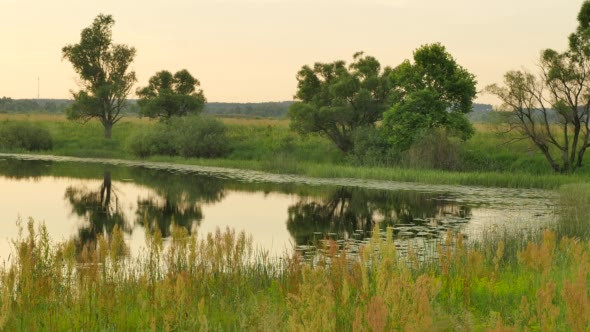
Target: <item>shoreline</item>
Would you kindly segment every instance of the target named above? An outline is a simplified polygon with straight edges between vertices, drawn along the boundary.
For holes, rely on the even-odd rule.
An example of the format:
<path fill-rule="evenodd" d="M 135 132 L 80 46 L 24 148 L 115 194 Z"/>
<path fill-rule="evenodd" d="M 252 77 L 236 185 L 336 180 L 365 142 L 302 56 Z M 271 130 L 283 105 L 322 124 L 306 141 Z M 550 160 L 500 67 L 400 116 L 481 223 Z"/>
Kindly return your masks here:
<path fill-rule="evenodd" d="M 516 173 L 488 172 L 464 172 L 421 169 L 388 168 L 380 167 L 359 167 L 347 165 L 337 165 L 325 163 L 307 163 L 303 162 L 283 168 L 279 165 L 270 164 L 266 161 L 239 160 L 225 159 L 189 159 L 178 157 L 157 156 L 144 159 L 122 158 L 101 158 L 72 156 L 63 154 L 11 153 L 0 152 L 0 158 L 7 158 L 54 161 L 101 163 L 117 165 L 170 169 L 181 171 L 191 171 L 214 174 L 222 174 L 269 182 L 283 182 L 306 183 L 314 185 L 331 185 L 366 186 L 366 182 L 393 182 L 404 184 L 400 187 L 418 187 L 427 185 L 484 187 L 489 188 L 536 189 L 556 189 L 565 184 L 576 183 L 586 183 L 590 181 L 582 176 L 572 175 Z M 372 183 L 369 187 L 381 187 Z"/>

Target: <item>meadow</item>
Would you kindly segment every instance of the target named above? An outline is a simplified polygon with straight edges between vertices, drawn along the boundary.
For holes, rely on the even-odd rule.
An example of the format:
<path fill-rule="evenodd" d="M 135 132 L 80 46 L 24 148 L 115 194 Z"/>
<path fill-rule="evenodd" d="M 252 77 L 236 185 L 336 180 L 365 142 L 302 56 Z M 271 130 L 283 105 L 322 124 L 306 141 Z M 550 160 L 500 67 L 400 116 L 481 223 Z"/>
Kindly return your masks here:
<path fill-rule="evenodd" d="M 116 228 L 110 236 L 99 237 L 95 246 L 87 246 L 79 253 L 73 241 L 55 242 L 50 239 L 45 228 L 31 221 L 21 224 L 22 236 L 14 241 L 14 255 L 0 270 L 0 326 L 5 330 L 184 330 L 215 331 L 219 330 L 300 331 L 315 330 L 360 331 L 474 331 L 559 330 L 586 331 L 590 323 L 590 295 L 587 282 L 590 270 L 590 244 L 587 233 L 574 235 L 560 226 L 553 229 L 522 234 L 491 232 L 479 242 L 469 242 L 461 236 L 448 233 L 445 240 L 437 246 L 437 261 L 421 262 L 409 247 L 406 255 L 399 255 L 390 227 L 383 236 L 376 227 L 372 238 L 359 254 L 350 255 L 332 242 L 327 242 L 321 254 L 312 261 L 304 261 L 296 255 L 275 259 L 255 248 L 247 234 L 221 229 L 201 239 L 180 227 L 172 226 L 172 239 L 164 242 L 158 230 L 146 235 L 147 246 L 139 257 L 129 258 L 122 231 Z M 562 191 L 564 218 L 561 222 L 587 228 L 590 212 L 590 185 L 571 185 Z"/>
<path fill-rule="evenodd" d="M 230 149 L 230 153 L 222 158 L 184 158 L 176 156 L 149 156 L 146 160 L 251 169 L 276 173 L 305 175 L 314 177 L 337 178 L 351 178 L 419 182 L 439 184 L 474 185 L 493 187 L 555 188 L 568 183 L 588 182 L 590 167 L 586 166 L 569 176 L 555 174 L 540 154 L 525 140 L 515 140 L 515 134 L 503 135 L 491 124 L 477 124 L 475 137 L 458 145 L 458 156 L 452 171 L 434 168 L 422 159 L 420 155 L 397 161 L 392 165 L 385 165 L 360 163 L 344 155 L 325 138 L 313 135 L 301 136 L 289 130 L 289 120 L 228 118 L 218 118 L 226 124 Z M 104 139 L 102 126 L 94 120 L 84 124 L 68 121 L 62 115 L 24 114 L 0 114 L 0 127 L 9 123 L 30 123 L 47 129 L 53 140 L 53 149 L 36 153 L 82 157 L 130 159 L 140 159 L 129 150 L 129 139 L 136 133 L 154 126 L 156 121 L 128 116 L 115 126 L 112 139 Z M 25 152 L 4 148 L 1 152 Z"/>

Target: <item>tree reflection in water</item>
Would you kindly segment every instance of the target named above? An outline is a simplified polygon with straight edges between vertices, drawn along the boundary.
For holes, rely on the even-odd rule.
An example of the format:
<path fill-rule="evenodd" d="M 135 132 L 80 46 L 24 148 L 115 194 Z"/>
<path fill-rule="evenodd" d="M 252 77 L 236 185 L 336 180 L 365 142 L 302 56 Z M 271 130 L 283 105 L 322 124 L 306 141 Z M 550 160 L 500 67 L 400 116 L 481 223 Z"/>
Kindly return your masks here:
<path fill-rule="evenodd" d="M 190 232 L 197 226 L 199 226 L 203 216 L 200 204 L 221 201 L 225 195 L 223 182 L 219 179 L 210 177 L 193 175 L 189 176 L 182 176 L 172 173 L 146 169 L 135 169 L 136 179 L 141 177 L 141 182 L 153 188 L 157 196 L 138 200 L 138 209 L 136 213 L 136 223 L 151 231 L 158 229 L 164 238 L 170 236 L 170 227 L 172 223 L 185 228 Z"/>
<path fill-rule="evenodd" d="M 144 227 L 149 231 L 159 230 L 164 238 L 170 236 L 170 227 L 172 223 L 178 226 L 182 226 L 191 232 L 195 224 L 199 224 L 203 217 L 201 209 L 195 202 L 184 202 L 179 204 L 167 196 L 162 199 L 156 198 L 143 199 L 138 201 L 138 208 L 136 213 L 137 217 L 136 222 Z"/>
<path fill-rule="evenodd" d="M 125 219 L 125 215 L 122 211 L 114 188 L 113 188 L 110 171 L 105 171 L 101 186 L 94 191 L 84 186 L 71 186 L 66 189 L 65 198 L 70 204 L 72 208 L 72 213 L 85 219 L 86 223 L 79 228 L 77 236 L 75 240 L 77 249 L 80 250 L 86 245 L 94 246 L 99 235 L 110 237 L 115 226 L 116 226 L 128 233 L 132 230 Z"/>
<path fill-rule="evenodd" d="M 342 239 L 352 238 L 354 232 L 368 235 L 378 221 L 382 228 L 402 224 L 413 225 L 417 226 L 422 224 L 431 223 L 450 216 L 461 219 L 468 218 L 471 214 L 470 208 L 449 202 L 439 195 L 408 191 L 384 191 L 342 187 L 332 191 L 324 198 L 303 197 L 295 204 L 289 207 L 288 212 L 287 228 L 294 238 L 297 245 L 307 245 L 329 234 L 335 234 L 337 238 Z"/>

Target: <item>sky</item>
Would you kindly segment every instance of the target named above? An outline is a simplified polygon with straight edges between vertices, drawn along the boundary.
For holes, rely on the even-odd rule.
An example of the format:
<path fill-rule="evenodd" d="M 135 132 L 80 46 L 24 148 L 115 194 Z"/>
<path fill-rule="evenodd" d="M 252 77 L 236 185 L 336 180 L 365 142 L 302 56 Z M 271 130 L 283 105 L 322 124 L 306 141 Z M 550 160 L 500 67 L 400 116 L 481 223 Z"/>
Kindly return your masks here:
<path fill-rule="evenodd" d="M 424 44 L 440 41 L 460 64 L 477 77 L 479 90 L 492 83 L 500 83 L 506 71 L 525 67 L 533 69 L 542 49 L 564 50 L 567 46 L 567 36 L 577 28 L 576 16 L 584 0 L 280 0 L 91 0 L 0 0 L 0 95 L 15 98 L 36 98 L 38 78 L 40 83 L 39 94 L 41 98 L 70 98 L 70 91 L 78 88 L 76 75 L 69 63 L 61 58 L 62 46 L 79 42 L 80 33 L 99 13 L 112 14 L 116 22 L 113 31 L 114 42 L 127 44 L 137 48 L 137 56 L 131 68 L 136 71 L 138 81 L 136 87 L 145 86 L 149 78 L 158 71 L 188 69 L 199 81 L 209 102 L 255 102 L 292 100 L 297 87 L 296 74 L 302 65 L 339 60 L 350 62 L 355 52 L 362 51 L 377 58 L 383 66 L 396 66 L 405 59 L 411 59 L 413 50 Z M 476 102 L 497 104 L 495 97 L 479 93 Z"/>

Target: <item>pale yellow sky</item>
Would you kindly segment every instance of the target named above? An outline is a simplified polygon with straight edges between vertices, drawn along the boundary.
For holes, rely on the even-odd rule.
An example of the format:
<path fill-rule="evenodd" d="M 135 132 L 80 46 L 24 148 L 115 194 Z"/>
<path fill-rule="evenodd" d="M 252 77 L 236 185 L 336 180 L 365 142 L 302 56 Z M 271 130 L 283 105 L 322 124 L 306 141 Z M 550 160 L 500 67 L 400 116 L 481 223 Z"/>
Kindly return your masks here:
<path fill-rule="evenodd" d="M 69 90 L 76 88 L 75 75 L 69 63 L 61 60 L 61 47 L 78 41 L 80 30 L 89 25 L 98 13 L 112 14 L 115 18 L 114 41 L 135 46 L 138 52 L 133 68 L 137 73 L 139 86 L 145 85 L 150 76 L 162 69 L 174 71 L 185 68 L 200 80 L 208 101 L 245 102 L 291 100 L 296 88 L 295 74 L 302 65 L 341 59 L 349 61 L 355 52 L 361 50 L 378 58 L 382 64 L 394 66 L 411 56 L 414 49 L 425 43 L 442 42 L 462 65 L 477 76 L 480 88 L 488 84 L 500 81 L 507 70 L 533 66 L 542 48 L 565 49 L 567 37 L 576 28 L 576 17 L 583 0 L 287 0 L 172 0 L 164 1 L 142 0 L 103 0 L 99 1 L 61 0 L 0 0 L 0 95 L 15 98 L 36 98 L 38 76 L 41 82 L 41 98 L 70 98 Z M 496 103 L 492 97 L 480 94 L 477 101 Z"/>

